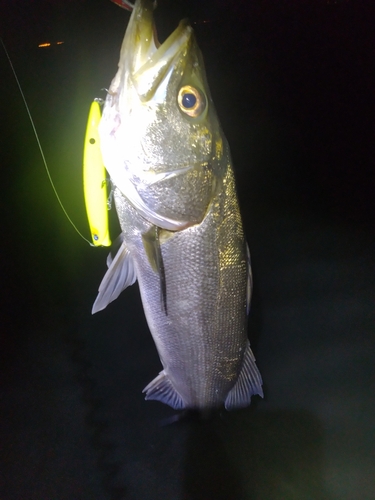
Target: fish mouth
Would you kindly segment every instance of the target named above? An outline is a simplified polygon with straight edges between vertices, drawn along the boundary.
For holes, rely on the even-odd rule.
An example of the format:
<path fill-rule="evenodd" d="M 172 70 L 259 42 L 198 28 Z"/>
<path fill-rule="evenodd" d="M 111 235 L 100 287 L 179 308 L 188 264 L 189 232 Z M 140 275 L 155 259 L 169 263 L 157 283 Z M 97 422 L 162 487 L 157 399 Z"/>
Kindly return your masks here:
<path fill-rule="evenodd" d="M 133 9 L 121 50 L 119 67 L 131 76 L 132 82 L 141 100 L 145 101 L 151 98 L 171 68 L 176 57 L 183 52 L 187 50 L 192 33 L 192 29 L 187 20 L 182 20 L 176 28 L 163 43 L 159 42 L 153 14 L 154 4 L 153 0 L 137 0 Z"/>

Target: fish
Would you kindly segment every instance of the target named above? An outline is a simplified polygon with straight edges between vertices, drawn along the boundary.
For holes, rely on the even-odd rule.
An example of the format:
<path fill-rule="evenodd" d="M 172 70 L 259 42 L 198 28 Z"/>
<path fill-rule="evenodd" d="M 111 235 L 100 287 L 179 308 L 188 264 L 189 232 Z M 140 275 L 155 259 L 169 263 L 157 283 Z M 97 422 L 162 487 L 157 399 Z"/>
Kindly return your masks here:
<path fill-rule="evenodd" d="M 103 160 L 112 182 L 114 198 L 121 231 L 107 259 L 108 269 L 100 285 L 92 312 L 97 313 L 118 297 L 124 289 L 138 281 L 144 311 L 163 369 L 144 389 L 145 400 L 157 400 L 177 410 L 210 411 L 224 407 L 228 410 L 249 406 L 253 395 L 263 396 L 262 381 L 247 335 L 247 321 L 252 285 L 250 256 L 243 229 L 229 147 L 220 125 L 207 82 L 203 59 L 192 28 L 187 20 L 183 20 L 162 44 L 158 40 L 153 15 L 155 3 L 150 0 L 136 0 L 122 44 L 117 72 L 108 90 L 99 127 L 100 142 Z"/>

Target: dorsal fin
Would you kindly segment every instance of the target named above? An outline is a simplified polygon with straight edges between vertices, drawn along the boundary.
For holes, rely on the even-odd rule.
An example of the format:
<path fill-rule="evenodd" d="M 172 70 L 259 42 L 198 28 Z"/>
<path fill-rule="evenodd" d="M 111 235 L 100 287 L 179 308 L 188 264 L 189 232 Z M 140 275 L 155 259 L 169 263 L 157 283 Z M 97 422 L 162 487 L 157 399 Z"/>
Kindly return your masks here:
<path fill-rule="evenodd" d="M 225 401 L 225 405 L 226 409 L 230 410 L 249 406 L 253 395 L 258 395 L 262 397 L 264 396 L 262 386 L 262 379 L 255 362 L 255 358 L 250 347 L 250 343 L 248 342 L 245 350 L 241 372 L 236 383 L 229 393 Z"/>

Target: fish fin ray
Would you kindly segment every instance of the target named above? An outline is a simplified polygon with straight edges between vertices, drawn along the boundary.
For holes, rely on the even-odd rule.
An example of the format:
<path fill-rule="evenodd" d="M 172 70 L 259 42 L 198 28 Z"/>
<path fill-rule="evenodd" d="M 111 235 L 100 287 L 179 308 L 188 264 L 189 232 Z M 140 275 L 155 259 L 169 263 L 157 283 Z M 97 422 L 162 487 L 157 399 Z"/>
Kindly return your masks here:
<path fill-rule="evenodd" d="M 262 378 L 255 362 L 255 358 L 248 342 L 246 348 L 244 356 L 242 368 L 240 374 L 236 383 L 227 396 L 225 402 L 225 406 L 227 410 L 249 406 L 253 395 L 258 395 L 262 397 L 264 396 L 262 386 Z"/>
<path fill-rule="evenodd" d="M 167 306 L 167 293 L 165 271 L 160 242 L 160 228 L 154 225 L 148 232 L 142 235 L 142 239 L 144 248 L 149 262 L 153 270 L 159 275 L 160 287 L 161 307 L 165 314 L 168 315 Z"/>
<path fill-rule="evenodd" d="M 124 242 L 124 236 L 121 232 L 119 235 L 112 244 L 110 248 L 110 251 L 107 257 L 106 263 L 108 268 L 111 266 L 113 260 L 117 254 L 121 246 Z"/>
<path fill-rule="evenodd" d="M 121 243 L 115 256 L 114 257 L 110 254 L 107 259 L 107 263 L 109 267 L 99 287 L 99 292 L 92 309 L 92 314 L 97 312 L 106 308 L 108 304 L 116 299 L 124 289 L 133 284 L 136 280 L 136 274 L 133 262 L 130 256 L 130 253 L 125 244 L 122 237 L 115 242 Z"/>
<path fill-rule="evenodd" d="M 185 404 L 182 398 L 175 389 L 169 379 L 164 370 L 157 375 L 157 377 L 146 386 L 142 392 L 146 393 L 145 400 L 157 400 L 166 404 L 170 406 L 176 410 L 185 409 Z"/>

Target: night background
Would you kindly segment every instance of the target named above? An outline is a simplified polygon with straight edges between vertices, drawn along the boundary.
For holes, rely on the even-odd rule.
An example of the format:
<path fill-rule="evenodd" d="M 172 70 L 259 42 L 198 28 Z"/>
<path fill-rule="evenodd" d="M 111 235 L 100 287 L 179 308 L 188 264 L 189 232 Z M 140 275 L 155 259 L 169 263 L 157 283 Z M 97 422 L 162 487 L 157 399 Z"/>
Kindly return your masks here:
<path fill-rule="evenodd" d="M 223 411 L 209 421 L 160 426 L 161 420 L 176 413 L 161 402 L 145 401 L 141 391 L 162 368 L 145 320 L 136 284 L 103 311 L 91 317 L 91 308 L 106 267 L 107 249 L 93 249 L 77 235 L 62 212 L 49 183 L 25 107 L 5 53 L 0 44 L 1 106 L 1 244 L 0 500 L 168 500 L 373 500 L 375 496 L 375 376 L 374 271 L 375 3 L 369 0 L 215 0 L 160 0 L 155 16 L 161 41 L 186 17 L 192 21 L 205 60 L 208 80 L 221 123 L 231 147 L 245 228 L 250 247 L 255 283 L 248 331 L 264 382 L 265 400 L 255 398 L 250 408 L 229 413 Z M 52 177 L 65 208 L 82 233 L 89 238 L 82 189 L 82 155 L 87 116 L 92 99 L 103 96 L 116 72 L 120 47 L 130 14 L 107 0 L 0 0 L 0 34 L 12 61 L 32 115 Z M 110 217 L 113 240 L 120 230 L 113 209 Z"/>

